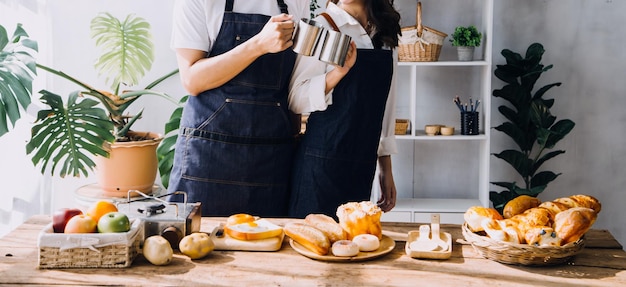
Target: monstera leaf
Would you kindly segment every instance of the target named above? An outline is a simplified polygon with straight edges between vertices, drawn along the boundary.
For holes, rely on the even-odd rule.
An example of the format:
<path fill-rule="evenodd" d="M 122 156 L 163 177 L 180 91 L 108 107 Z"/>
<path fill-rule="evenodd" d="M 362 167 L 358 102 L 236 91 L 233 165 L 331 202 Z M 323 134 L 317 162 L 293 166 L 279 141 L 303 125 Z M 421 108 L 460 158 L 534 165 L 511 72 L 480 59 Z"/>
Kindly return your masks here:
<path fill-rule="evenodd" d="M 63 104 L 61 97 L 53 93 L 43 90 L 41 100 L 51 108 L 39 111 L 36 124 L 32 129 L 32 136 L 26 147 L 28 155 L 34 152 L 32 160 L 35 165 L 41 164 L 42 174 L 49 168 L 53 175 L 58 163 L 62 165 L 58 175 L 62 177 L 69 174 L 77 177 L 81 175 L 88 176 L 88 168 L 92 169 L 96 165 L 89 156 L 93 154 L 107 157 L 108 153 L 103 148 L 105 142 L 113 142 L 115 138 L 112 132 L 114 127 L 107 115 L 102 109 L 95 107 L 100 102 L 87 98 L 77 101 L 79 96 L 78 92 L 71 93 L 67 101 L 67 109 Z M 59 134 L 59 130 L 65 131 Z"/>
<path fill-rule="evenodd" d="M 29 39 L 27 34 L 19 23 L 11 38 L 9 38 L 6 29 L 0 25 L 0 137 L 9 131 L 9 121 L 12 127 L 21 117 L 20 109 L 25 110 L 31 102 L 33 74 L 36 75 L 36 65 L 33 53 L 38 52 L 38 46 L 36 41 Z"/>

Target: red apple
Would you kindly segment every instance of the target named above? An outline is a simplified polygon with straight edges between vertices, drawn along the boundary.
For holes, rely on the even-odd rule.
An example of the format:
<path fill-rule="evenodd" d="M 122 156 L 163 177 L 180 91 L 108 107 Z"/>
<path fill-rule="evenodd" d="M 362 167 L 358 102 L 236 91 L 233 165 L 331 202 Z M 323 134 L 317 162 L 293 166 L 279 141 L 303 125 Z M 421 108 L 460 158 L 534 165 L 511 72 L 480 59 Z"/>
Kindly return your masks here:
<path fill-rule="evenodd" d="M 52 218 L 53 229 L 55 233 L 63 233 L 66 225 L 69 220 L 76 215 L 78 215 L 83 214 L 81 210 L 76 208 L 62 208 L 55 211 Z"/>

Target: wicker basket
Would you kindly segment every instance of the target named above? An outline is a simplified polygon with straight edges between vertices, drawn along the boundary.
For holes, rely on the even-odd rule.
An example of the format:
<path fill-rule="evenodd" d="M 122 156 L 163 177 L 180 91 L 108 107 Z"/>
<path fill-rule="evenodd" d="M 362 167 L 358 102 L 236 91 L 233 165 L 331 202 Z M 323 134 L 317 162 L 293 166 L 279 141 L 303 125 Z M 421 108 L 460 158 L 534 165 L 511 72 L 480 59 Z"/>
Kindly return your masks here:
<path fill-rule="evenodd" d="M 439 57 L 443 44 L 444 39 L 449 35 L 427 26 L 422 26 L 421 11 L 421 2 L 417 2 L 416 26 L 402 27 L 402 36 L 399 40 L 398 57 L 400 62 L 422 62 L 437 61 Z"/>
<path fill-rule="evenodd" d="M 53 233 L 52 224 L 47 225 L 40 233 L 38 241 L 39 253 L 38 268 L 43 269 L 66 268 L 120 268 L 129 267 L 140 250 L 140 242 L 143 237 L 142 232 L 142 226 L 140 220 L 133 220 L 130 231 L 122 233 L 103 233 L 75 234 Z"/>
<path fill-rule="evenodd" d="M 517 244 L 506 242 L 497 241 L 486 236 L 482 236 L 469 230 L 465 222 L 462 227 L 462 232 L 465 238 L 481 256 L 501 263 L 510 264 L 536 266 L 544 266 L 561 264 L 567 262 L 582 250 L 584 246 L 584 239 L 582 238 L 574 242 L 561 246 L 534 246 L 526 244 Z"/>

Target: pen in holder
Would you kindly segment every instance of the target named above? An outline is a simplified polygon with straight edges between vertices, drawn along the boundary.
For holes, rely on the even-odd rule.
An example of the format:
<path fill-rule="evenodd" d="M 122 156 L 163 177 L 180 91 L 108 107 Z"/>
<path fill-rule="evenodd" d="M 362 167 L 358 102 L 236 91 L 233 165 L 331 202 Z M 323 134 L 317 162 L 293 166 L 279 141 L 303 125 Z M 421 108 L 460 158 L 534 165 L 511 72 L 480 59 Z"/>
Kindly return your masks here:
<path fill-rule="evenodd" d="M 461 113 L 461 135 L 478 135 L 479 133 L 479 113 L 475 111 L 464 111 L 462 112 Z"/>

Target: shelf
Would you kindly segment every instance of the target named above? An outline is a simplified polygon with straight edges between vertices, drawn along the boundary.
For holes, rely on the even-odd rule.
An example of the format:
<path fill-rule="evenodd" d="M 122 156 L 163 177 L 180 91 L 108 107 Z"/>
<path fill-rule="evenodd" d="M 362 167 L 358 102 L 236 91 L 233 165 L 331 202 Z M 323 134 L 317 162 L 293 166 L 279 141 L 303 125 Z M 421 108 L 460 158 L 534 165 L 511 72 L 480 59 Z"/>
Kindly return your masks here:
<path fill-rule="evenodd" d="M 440 215 L 441 223 L 448 224 L 463 224 L 463 216 L 467 209 L 472 206 L 483 206 L 479 199 L 443 199 L 421 198 L 398 198 L 396 205 L 393 210 L 382 215 L 381 221 L 386 222 L 422 222 L 426 223 L 430 222 L 430 214 L 436 213 Z"/>
<path fill-rule="evenodd" d="M 436 61 L 434 62 L 398 62 L 398 66 L 489 66 L 490 64 L 489 62 L 485 61 Z"/>
<path fill-rule="evenodd" d="M 449 140 L 472 141 L 478 141 L 487 140 L 487 136 L 483 134 L 477 135 L 457 135 L 445 136 L 439 135 L 435 136 L 421 135 L 396 135 L 396 139 L 401 140 L 423 140 L 434 141 Z"/>

